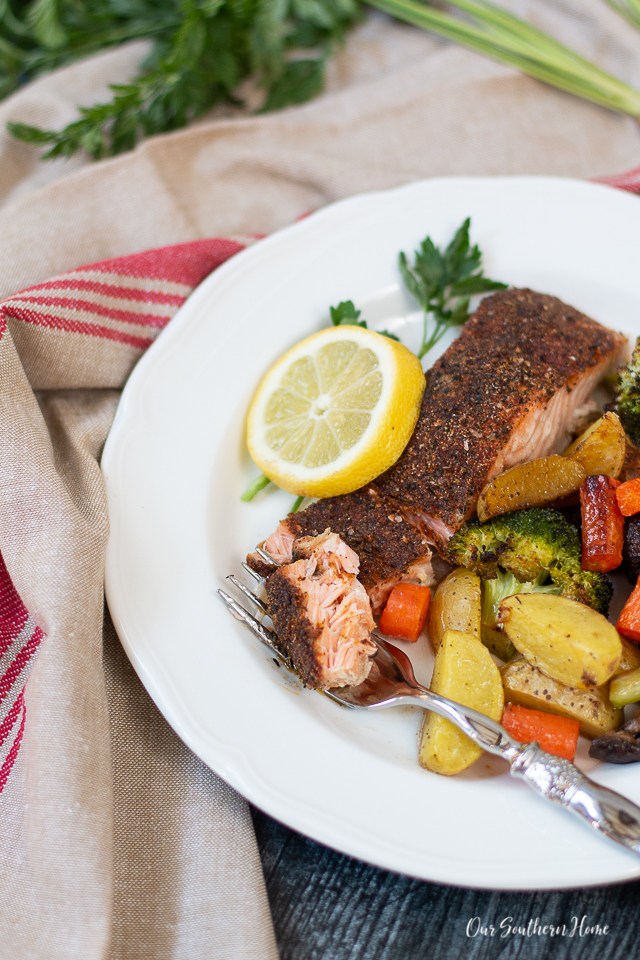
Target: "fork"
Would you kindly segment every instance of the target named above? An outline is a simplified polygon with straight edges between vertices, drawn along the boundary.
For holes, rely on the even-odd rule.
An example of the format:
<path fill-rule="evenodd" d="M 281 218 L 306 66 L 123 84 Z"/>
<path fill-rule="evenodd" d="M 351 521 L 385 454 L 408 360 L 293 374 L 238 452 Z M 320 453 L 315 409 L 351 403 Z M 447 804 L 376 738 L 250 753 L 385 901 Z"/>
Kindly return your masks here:
<path fill-rule="evenodd" d="M 640 807 L 620 794 L 594 782 L 569 761 L 543 751 L 536 742 L 524 744 L 512 738 L 500 724 L 479 712 L 431 691 L 416 680 L 409 656 L 374 632 L 372 639 L 376 647 L 369 676 L 360 685 L 319 691 L 337 704 L 350 709 L 381 709 L 404 705 L 418 706 L 448 719 L 482 749 L 507 761 L 511 775 L 522 780 L 538 794 L 578 817 L 602 835 L 640 856 Z M 293 669 L 290 660 L 279 647 L 276 634 L 233 596 L 221 588 L 217 590 L 231 614 L 245 625 L 286 668 Z M 231 573 L 227 578 L 262 616 L 268 616 L 268 610 L 262 599 Z M 265 580 L 246 563 L 241 563 L 244 569 L 260 585 Z M 255 550 L 265 562 L 275 565 L 273 559 L 261 548 Z"/>

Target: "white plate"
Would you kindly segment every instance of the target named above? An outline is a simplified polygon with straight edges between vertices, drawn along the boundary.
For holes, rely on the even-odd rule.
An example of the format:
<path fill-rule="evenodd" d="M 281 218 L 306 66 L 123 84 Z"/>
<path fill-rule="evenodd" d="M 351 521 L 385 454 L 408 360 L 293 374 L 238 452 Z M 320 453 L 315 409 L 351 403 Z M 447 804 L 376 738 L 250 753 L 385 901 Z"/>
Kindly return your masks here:
<path fill-rule="evenodd" d="M 430 880 L 467 886 L 509 889 L 583 886 L 640 877 L 640 861 L 596 836 L 507 776 L 503 764 L 488 757 L 454 780 L 420 770 L 416 758 L 420 712 L 410 708 L 377 714 L 343 711 L 317 693 L 302 690 L 226 612 L 215 590 L 251 546 L 270 532 L 291 505 L 292 497 L 276 492 L 242 505 L 238 495 L 255 474 L 243 449 L 243 414 L 260 373 L 290 344 L 327 323 L 328 306 L 351 297 L 369 318 L 410 335 L 416 310 L 399 289 L 397 251 L 413 249 L 426 233 L 442 244 L 468 214 L 489 275 L 560 296 L 605 323 L 630 334 L 640 332 L 639 200 L 609 188 L 555 178 L 435 179 L 337 203 L 261 242 L 229 261 L 203 282 L 136 368 L 126 388 L 103 458 L 111 522 L 106 584 L 109 607 L 122 643 L 144 684 L 171 725 L 194 752 L 253 803 L 286 824 L 327 845 L 380 866 Z M 640 767 L 596 767 L 595 778 L 640 802 Z M 416 659 L 419 675 L 430 677 L 427 652 Z M 593 767 L 583 750 L 582 766 Z"/>

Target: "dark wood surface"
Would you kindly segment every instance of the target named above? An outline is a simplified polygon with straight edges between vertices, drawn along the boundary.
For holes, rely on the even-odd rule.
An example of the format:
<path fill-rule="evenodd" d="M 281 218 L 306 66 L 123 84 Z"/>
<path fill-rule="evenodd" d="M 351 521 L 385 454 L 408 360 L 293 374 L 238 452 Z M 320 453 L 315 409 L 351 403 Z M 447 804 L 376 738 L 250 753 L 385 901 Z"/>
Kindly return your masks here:
<path fill-rule="evenodd" d="M 633 960 L 640 957 L 640 881 L 623 885 L 552 892 L 489 892 L 442 886 L 390 873 L 337 853 L 288 829 L 260 811 L 253 812 L 281 960 L 467 960 L 513 960 L 545 960 L 551 958 L 562 960 Z M 568 928 L 564 935 L 537 932 L 545 925 Z M 479 923 L 496 928 L 492 937 L 489 932 L 470 936 Z M 529 933 L 507 933 L 509 924 L 527 928 Z M 598 934 L 584 928 L 609 927 L 608 932 Z"/>

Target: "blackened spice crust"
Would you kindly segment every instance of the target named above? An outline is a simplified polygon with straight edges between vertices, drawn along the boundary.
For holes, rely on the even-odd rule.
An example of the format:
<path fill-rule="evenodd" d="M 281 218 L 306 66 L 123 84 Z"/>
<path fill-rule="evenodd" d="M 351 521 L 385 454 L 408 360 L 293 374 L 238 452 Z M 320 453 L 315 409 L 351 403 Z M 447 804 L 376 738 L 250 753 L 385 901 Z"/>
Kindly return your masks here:
<path fill-rule="evenodd" d="M 360 562 L 359 580 L 367 590 L 391 578 L 396 578 L 404 572 L 414 563 L 430 551 L 423 534 L 403 516 L 396 503 L 382 497 L 372 485 L 351 494 L 320 500 L 298 513 L 289 515 L 286 522 L 296 538 L 321 534 L 328 528 L 339 535 L 357 554 Z"/>
<path fill-rule="evenodd" d="M 278 569 L 271 573 L 266 582 L 267 605 L 281 649 L 293 661 L 297 673 L 305 685 L 314 688 L 320 684 L 320 669 L 315 656 L 315 642 L 320 633 L 320 628 L 313 626 L 305 614 L 306 608 L 305 597 L 297 585 L 289 579 L 285 571 Z"/>

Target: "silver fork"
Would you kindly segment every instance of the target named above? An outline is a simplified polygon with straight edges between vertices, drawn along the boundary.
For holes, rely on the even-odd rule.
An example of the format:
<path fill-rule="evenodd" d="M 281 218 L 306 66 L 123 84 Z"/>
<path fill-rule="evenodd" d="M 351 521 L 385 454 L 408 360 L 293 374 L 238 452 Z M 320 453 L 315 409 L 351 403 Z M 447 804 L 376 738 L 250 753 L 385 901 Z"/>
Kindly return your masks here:
<path fill-rule="evenodd" d="M 320 691 L 325 696 L 346 708 L 382 709 L 395 706 L 414 705 L 433 712 L 451 721 L 476 744 L 486 752 L 500 756 L 508 762 L 510 775 L 525 781 L 535 792 L 583 820 L 602 835 L 640 856 L 640 807 L 621 795 L 596 783 L 577 769 L 573 763 L 545 752 L 535 743 L 523 744 L 513 739 L 501 725 L 477 711 L 435 693 L 417 682 L 409 657 L 402 651 L 378 635 L 373 634 L 376 649 L 369 677 L 361 685 Z M 269 648 L 279 662 L 292 669 L 291 661 L 278 646 L 276 634 L 226 590 L 218 589 L 219 594 L 233 616 L 247 626 L 256 637 Z M 231 574 L 227 578 L 256 609 L 262 616 L 269 614 L 264 602 L 238 578 Z M 262 577 L 243 562 L 242 567 L 259 583 L 264 582 Z M 257 551 L 265 562 L 274 563 L 271 557 L 258 547 Z"/>

